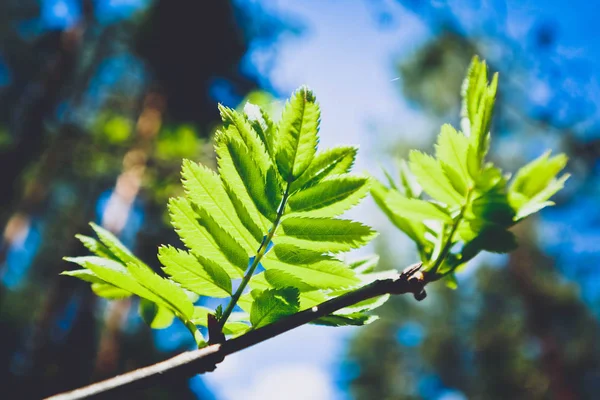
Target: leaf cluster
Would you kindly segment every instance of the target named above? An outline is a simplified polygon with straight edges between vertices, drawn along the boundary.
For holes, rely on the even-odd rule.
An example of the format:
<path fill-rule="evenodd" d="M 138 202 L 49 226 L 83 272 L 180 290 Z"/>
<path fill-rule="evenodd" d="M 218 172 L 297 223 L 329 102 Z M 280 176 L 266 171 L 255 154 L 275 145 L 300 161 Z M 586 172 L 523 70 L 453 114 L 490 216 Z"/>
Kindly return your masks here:
<path fill-rule="evenodd" d="M 248 103 L 242 112 L 220 106 L 223 125 L 214 138 L 219 173 L 189 160 L 183 161 L 182 178 L 185 195 L 168 201 L 171 222 L 186 248 L 162 246 L 157 253 L 162 269 L 157 273 L 127 250 L 113 234 L 92 223 L 97 238 L 77 236 L 94 255 L 67 259 L 83 268 L 63 273 L 90 282 L 95 293 L 110 300 L 136 295 L 141 297 L 140 314 L 155 328 L 167 327 L 174 317 L 181 319 L 194 335 L 199 346 L 206 343 L 197 327 L 211 327 L 209 321 L 214 320 L 223 334 L 236 335 L 274 322 L 283 317 L 311 307 L 372 280 L 376 257 L 349 264 L 342 261 L 339 254 L 367 244 L 376 234 L 368 225 L 339 217 L 369 193 L 370 177 L 350 174 L 357 152 L 355 147 L 341 146 L 318 152 L 320 109 L 313 92 L 303 86 L 289 98 L 278 125 L 259 107 Z M 326 325 L 361 325 L 374 320 L 366 312 L 382 304 L 385 298 L 378 298 L 337 312 L 314 322 Z M 229 299 L 227 308 L 214 310 L 196 304 L 201 296 Z"/>
<path fill-rule="evenodd" d="M 486 63 L 475 57 L 472 61 L 462 87 L 461 132 L 450 125 L 443 125 L 437 139 L 433 156 L 414 150 L 409 153 L 408 161 L 399 160 L 399 180 L 395 180 L 386 172 L 387 185 L 381 182 L 373 182 L 371 192 L 376 202 L 394 224 L 415 242 L 422 261 L 433 280 L 447 277 L 447 284 L 455 286 L 453 272 L 482 251 L 501 253 L 510 252 L 516 245 L 515 235 L 509 230 L 512 226 L 526 217 L 552 204 L 549 198 L 562 188 L 569 174 L 557 177 L 568 161 L 564 153 L 550 158 L 549 151 L 520 169 L 512 179 L 492 163 L 486 161 L 490 143 L 490 129 L 498 83 L 497 72 L 489 81 Z"/>
<path fill-rule="evenodd" d="M 519 221 L 553 203 L 548 199 L 562 188 L 568 175 L 558 176 L 567 163 L 565 155 L 551 157 L 549 152 L 521 168 L 512 178 L 486 159 L 490 144 L 490 129 L 499 76 L 488 79 L 486 63 L 474 57 L 462 88 L 461 132 L 449 125 L 442 126 L 433 156 L 412 150 L 407 161 L 401 159 L 398 180 L 386 173 L 387 184 L 350 172 L 357 153 L 357 148 L 344 146 L 318 151 L 320 118 L 320 109 L 313 92 L 303 86 L 288 100 L 277 125 L 260 107 L 247 103 L 242 112 L 219 106 L 223 123 L 215 138 L 218 172 L 189 160 L 183 160 L 182 177 L 184 196 L 169 200 L 171 222 L 185 247 L 161 246 L 158 252 L 161 268 L 156 272 L 126 249 L 113 234 L 92 223 L 97 238 L 77 235 L 93 255 L 66 259 L 82 267 L 63 273 L 91 283 L 93 292 L 108 299 L 117 299 L 136 295 L 140 297 L 140 314 L 154 329 L 169 326 L 175 316 L 191 331 L 199 347 L 207 343 L 198 327 L 207 327 L 211 339 L 240 334 L 275 322 L 284 317 L 312 307 L 388 275 L 373 272 L 378 258 L 371 257 L 351 263 L 345 263 L 339 255 L 364 245 L 377 235 L 369 226 L 340 217 L 369 193 L 394 224 L 415 242 L 429 281 L 444 278 L 450 286 L 455 286 L 454 272 L 482 251 L 508 252 L 517 245 L 510 228 Z M 327 326 L 364 325 L 376 318 L 367 313 L 385 302 L 387 295 L 361 302 L 312 322 Z M 202 297 L 225 298 L 228 306 L 211 309 L 199 305 Z"/>

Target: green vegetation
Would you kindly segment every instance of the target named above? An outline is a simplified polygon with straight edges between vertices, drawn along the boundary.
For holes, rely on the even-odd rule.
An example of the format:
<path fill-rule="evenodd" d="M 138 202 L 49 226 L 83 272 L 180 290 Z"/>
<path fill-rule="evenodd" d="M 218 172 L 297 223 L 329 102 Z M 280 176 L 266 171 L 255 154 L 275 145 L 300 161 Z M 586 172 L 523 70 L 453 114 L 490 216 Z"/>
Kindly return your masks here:
<path fill-rule="evenodd" d="M 313 93 L 303 86 L 290 97 L 277 127 L 259 107 L 248 104 L 243 113 L 220 106 L 224 126 L 217 134 L 215 148 L 218 159 L 218 174 L 206 167 L 187 160 L 183 161 L 182 178 L 186 196 L 170 199 L 169 206 L 171 221 L 187 250 L 166 246 L 160 247 L 158 257 L 168 278 L 159 275 L 130 252 L 109 231 L 92 224 L 99 240 L 84 236 L 78 237 L 95 256 L 66 258 L 84 268 L 64 273 L 90 282 L 98 295 L 111 299 L 136 295 L 142 298 L 140 313 L 155 328 L 168 326 L 174 315 L 182 320 L 194 336 L 199 347 L 206 343 L 196 326 L 209 326 L 209 314 L 214 316 L 223 333 L 235 336 L 273 322 L 282 317 L 319 304 L 330 298 L 363 285 L 374 279 L 370 272 L 375 265 L 373 258 L 347 265 L 334 255 L 365 245 L 376 233 L 361 223 L 337 217 L 360 201 L 369 192 L 369 177 L 350 174 L 357 150 L 353 147 L 340 147 L 317 152 L 320 110 Z M 364 313 L 381 304 L 380 298 L 315 321 L 327 325 L 360 325 L 374 320 Z M 229 298 L 228 307 L 214 310 L 194 305 L 199 296 Z M 233 284 L 237 279 L 242 281 L 234 291 Z"/>
<path fill-rule="evenodd" d="M 415 150 L 410 152 L 408 162 L 400 160 L 399 184 L 388 174 L 387 186 L 380 182 L 374 183 L 371 192 L 376 202 L 394 224 L 415 242 L 429 280 L 436 280 L 445 277 L 449 286 L 456 287 L 454 272 L 482 251 L 501 253 L 511 252 L 516 246 L 516 238 L 509 229 L 518 222 L 552 203 L 549 198 L 562 188 L 569 174 L 556 178 L 566 164 L 566 156 L 562 154 L 550 158 L 549 151 L 520 169 L 512 180 L 492 163 L 486 161 L 491 139 L 490 128 L 499 76 L 495 73 L 492 80 L 488 81 L 486 63 L 474 58 L 468 71 L 462 90 L 461 133 L 449 125 L 442 125 L 435 147 L 435 158 Z"/>
<path fill-rule="evenodd" d="M 408 162 L 401 163 L 399 184 L 389 177 L 387 185 L 350 173 L 357 151 L 354 147 L 338 147 L 317 153 L 320 110 L 314 94 L 305 87 L 298 89 L 288 101 L 277 125 L 257 106 L 247 103 L 243 113 L 220 106 L 223 127 L 216 135 L 215 146 L 218 162 L 218 174 L 206 167 L 187 160 L 183 161 L 182 178 L 185 195 L 169 201 L 171 221 L 187 251 L 164 245 L 159 250 L 158 257 L 163 267 L 161 276 L 136 257 L 105 229 L 92 225 L 99 239 L 83 236 L 78 237 L 95 256 L 67 258 L 84 268 L 63 273 L 88 281 L 98 295 L 111 299 L 136 295 L 142 298 L 140 313 L 155 329 L 168 326 L 174 317 L 181 319 L 201 347 L 207 343 L 197 326 L 209 327 L 209 336 L 222 334 L 237 336 L 301 311 L 390 275 L 386 272 L 373 273 L 377 258 L 372 257 L 353 263 L 344 263 L 337 255 L 364 245 L 377 234 L 366 225 L 338 217 L 371 192 L 376 201 L 393 223 L 416 243 L 426 275 L 425 283 L 445 278 L 449 285 L 455 286 L 453 273 L 481 251 L 509 252 L 517 245 L 510 229 L 514 224 L 551 203 L 548 199 L 562 187 L 567 175 L 556 178 L 567 162 L 564 155 L 550 157 L 548 153 L 519 170 L 512 181 L 498 168 L 485 160 L 490 144 L 490 126 L 498 82 L 497 74 L 488 82 L 486 63 L 474 58 L 463 87 L 462 133 L 447 124 L 442 127 L 433 157 L 417 151 L 411 151 Z M 374 319 L 368 312 L 384 303 L 387 295 L 359 303 L 313 322 L 333 326 L 366 324 Z M 226 308 L 210 309 L 194 305 L 200 296 L 230 299 Z"/>

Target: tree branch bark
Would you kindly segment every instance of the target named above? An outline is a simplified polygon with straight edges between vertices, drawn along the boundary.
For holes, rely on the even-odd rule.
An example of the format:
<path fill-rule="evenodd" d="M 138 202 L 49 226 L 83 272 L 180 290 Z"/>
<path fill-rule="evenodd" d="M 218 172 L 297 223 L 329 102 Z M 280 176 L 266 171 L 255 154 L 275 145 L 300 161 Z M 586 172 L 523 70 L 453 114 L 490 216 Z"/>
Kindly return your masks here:
<path fill-rule="evenodd" d="M 329 300 L 317 306 L 302 311 L 265 326 L 219 344 L 213 344 L 201 349 L 183 353 L 165 361 L 124 374 L 68 392 L 49 397 L 45 400 L 71 400 L 97 398 L 132 392 L 138 389 L 152 386 L 162 381 L 167 381 L 173 377 L 191 376 L 215 370 L 217 364 L 224 360 L 226 356 L 244 349 L 296 328 L 344 308 L 365 300 L 387 294 L 401 294 L 412 293 L 417 300 L 422 300 L 426 295 L 424 288 L 426 284 L 435 278 L 419 270 L 423 264 L 417 263 L 407 268 L 395 278 L 380 280 L 375 281 L 356 290 Z"/>

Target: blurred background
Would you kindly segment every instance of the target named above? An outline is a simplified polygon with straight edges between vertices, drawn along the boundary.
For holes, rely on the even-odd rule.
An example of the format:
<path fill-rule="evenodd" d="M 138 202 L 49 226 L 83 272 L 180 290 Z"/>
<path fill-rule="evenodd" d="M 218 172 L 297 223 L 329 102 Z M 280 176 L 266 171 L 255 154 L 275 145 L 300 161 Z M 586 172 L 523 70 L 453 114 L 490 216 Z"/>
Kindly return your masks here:
<path fill-rule="evenodd" d="M 442 122 L 458 123 L 460 85 L 471 57 L 479 53 L 501 77 L 493 130 L 492 158 L 510 173 L 548 148 L 569 154 L 571 179 L 556 199 L 557 205 L 517 227 L 520 249 L 506 256 L 481 255 L 459 274 L 459 290 L 432 284 L 427 299 L 418 303 L 408 296 L 395 298 L 379 311 L 381 319 L 363 328 L 304 327 L 227 358 L 214 373 L 144 391 L 140 399 L 593 399 L 600 393 L 600 210 L 597 199 L 600 194 L 600 29 L 597 6 L 585 0 L 401 0 L 0 0 L 0 386 L 8 398 L 39 398 L 162 360 L 194 346 L 187 330 L 177 323 L 164 330 L 150 330 L 138 316 L 136 299 L 108 303 L 94 295 L 87 284 L 57 274 L 68 267 L 61 257 L 86 254 L 73 235 L 91 232 L 87 221 L 96 221 L 116 234 L 146 262 L 155 266 L 157 245 L 177 242 L 165 212 L 168 197 L 180 194 L 179 173 L 181 158 L 190 158 L 214 166 L 211 138 L 219 122 L 217 102 L 236 108 L 249 100 L 277 113 L 288 94 L 303 82 L 314 88 L 323 108 L 321 147 L 354 143 L 361 147 L 356 168 L 382 178 L 382 167 L 395 173 L 394 160 L 415 147 L 429 151 Z M 381 254 L 381 268 L 402 268 L 418 259 L 410 242 L 394 229 L 369 199 L 350 215 L 377 228 L 383 234 L 363 252 Z"/>

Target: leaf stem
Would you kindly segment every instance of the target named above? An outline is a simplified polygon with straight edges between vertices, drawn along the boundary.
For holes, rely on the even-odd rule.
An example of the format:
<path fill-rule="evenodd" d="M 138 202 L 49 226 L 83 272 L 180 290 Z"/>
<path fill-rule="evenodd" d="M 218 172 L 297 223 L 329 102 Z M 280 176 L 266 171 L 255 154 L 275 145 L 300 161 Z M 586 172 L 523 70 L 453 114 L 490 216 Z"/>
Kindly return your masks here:
<path fill-rule="evenodd" d="M 444 245 L 433 266 L 430 270 L 437 277 L 437 271 L 450 251 L 453 243 L 453 238 L 455 234 L 467 208 L 471 200 L 471 195 L 473 190 L 470 186 L 465 197 L 465 204 L 461 208 L 459 213 L 453 222 L 451 229 Z M 438 276 L 438 278 L 440 278 L 446 274 Z"/>
<path fill-rule="evenodd" d="M 288 182 L 280 204 L 274 221 L 271 228 L 263 239 L 252 263 L 246 272 L 240 284 L 223 313 L 219 321 L 219 327 L 222 329 L 234 309 L 242 294 L 252 277 L 263 256 L 265 255 L 271 241 L 283 215 L 290 193 L 291 183 Z"/>
<path fill-rule="evenodd" d="M 201 333 L 193 322 L 189 320 L 183 319 L 185 318 L 180 318 L 184 323 L 186 327 L 190 332 L 194 338 L 195 341 L 198 348 L 203 348 L 206 344 L 206 340 L 205 342 L 204 338 Z"/>

